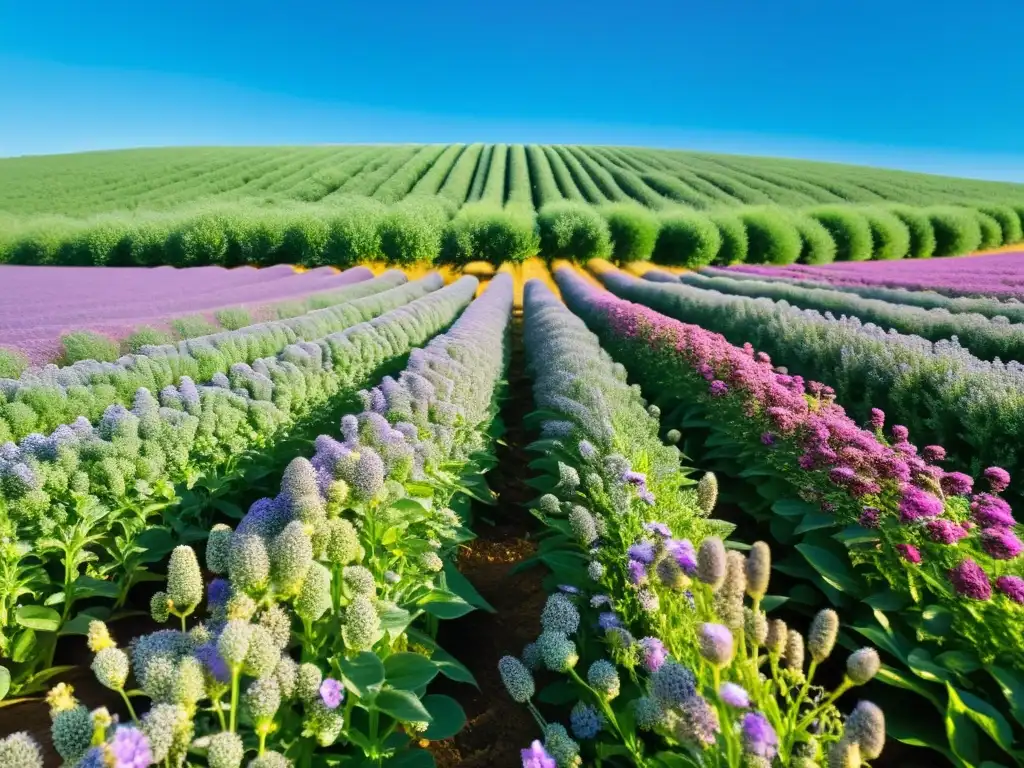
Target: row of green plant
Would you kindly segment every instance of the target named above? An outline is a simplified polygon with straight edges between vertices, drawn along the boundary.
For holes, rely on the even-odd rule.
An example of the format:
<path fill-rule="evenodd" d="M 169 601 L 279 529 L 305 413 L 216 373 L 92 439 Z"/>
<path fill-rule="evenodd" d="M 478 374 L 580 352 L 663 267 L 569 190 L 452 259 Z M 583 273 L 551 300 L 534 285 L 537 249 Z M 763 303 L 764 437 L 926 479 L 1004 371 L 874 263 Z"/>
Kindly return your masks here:
<path fill-rule="evenodd" d="M 537 409 L 527 420 L 541 431 L 531 466 L 542 474 L 531 483 L 543 493 L 532 511 L 546 526 L 535 560 L 549 567 L 552 592 L 540 616 L 541 634 L 518 656 L 505 656 L 498 666 L 511 698 L 528 706 L 544 736 L 523 752 L 525 766 L 543 765 L 545 757 L 560 768 L 626 760 L 632 765 L 705 767 L 859 765 L 880 755 L 885 741 L 884 717 L 877 706 L 862 700 L 843 723 L 836 702 L 848 689 L 868 683 L 880 667 L 877 651 L 863 647 L 848 657 L 843 682 L 831 691 L 815 679 L 819 666 L 830 667 L 839 627 L 837 614 L 826 609 L 814 619 L 805 637 L 776 617 L 785 598 L 768 594 L 772 555 L 763 541 L 752 546 L 746 558 L 736 546 L 728 553 L 721 538 L 735 526 L 706 518 L 715 507 L 716 476 L 705 473 L 698 485 L 688 478 L 678 450 L 659 441 L 658 408 L 649 407 L 585 326 L 542 283 L 530 281 L 525 294 L 525 338 Z M 543 668 L 559 676 L 538 691 L 533 673 Z M 569 728 L 543 716 L 541 708 L 568 714 Z"/>
<path fill-rule="evenodd" d="M 0 442 L 19 441 L 30 435 L 49 435 L 53 430 L 80 417 L 95 423 L 112 404 L 130 405 L 141 387 L 157 394 L 166 387 L 177 387 L 184 376 L 201 383 L 212 381 L 217 374 L 228 376 L 236 364 L 252 365 L 261 358 L 274 357 L 291 345 L 318 340 L 379 316 L 442 287 L 445 281 L 436 272 L 410 284 L 402 273 L 393 270 L 375 280 L 352 287 L 338 304 L 297 317 L 194 338 L 183 342 L 142 347 L 137 353 L 110 363 L 91 359 L 60 368 L 26 370 L 18 379 L 0 383 Z"/>
<path fill-rule="evenodd" d="M 889 734 L 896 739 L 942 751 L 956 766 L 979 766 L 987 760 L 1017 759 L 1024 718 L 1015 703 L 1023 686 L 1024 550 L 1010 506 L 1001 495 L 1010 485 L 1010 475 L 999 466 L 985 469 L 983 485 L 965 473 L 946 470 L 943 446 L 914 447 L 905 424 L 886 425 L 886 415 L 876 408 L 862 428 L 836 403 L 836 392 L 823 384 L 774 370 L 770 356 L 748 344 L 734 347 L 711 326 L 685 325 L 671 316 L 687 317 L 687 302 L 671 298 L 673 286 L 640 281 L 613 270 L 600 275 L 615 295 L 642 302 L 636 305 L 596 288 L 566 268 L 555 275 L 568 305 L 578 312 L 663 410 L 664 424 L 682 431 L 683 451 L 730 480 L 728 499 L 775 541 L 792 550 L 774 569 L 791 579 L 790 603 L 814 612 L 825 601 L 842 610 L 851 631 L 875 644 L 886 658 L 878 679 L 892 686 L 881 701 L 890 716 Z"/>
<path fill-rule="evenodd" d="M 602 205 L 561 199 L 555 179 L 543 176 L 544 186 L 534 191 L 542 207 L 535 211 L 529 179 L 530 162 L 525 152 L 511 151 L 501 157 L 509 163 L 509 194 L 487 183 L 478 199 L 459 208 L 453 197 L 416 193 L 389 205 L 369 197 L 338 196 L 318 203 L 263 206 L 253 203 L 215 204 L 169 213 L 101 216 L 81 221 L 55 217 L 19 220 L 0 228 L 0 263 L 104 265 L 265 265 L 277 263 L 348 266 L 372 259 L 398 264 L 439 262 L 458 265 L 481 258 L 498 264 L 539 254 L 548 259 L 565 258 L 583 262 L 593 258 L 609 258 L 618 263 L 649 259 L 662 264 L 696 268 L 713 264 L 820 264 L 840 260 L 919 258 L 958 254 L 1020 242 L 1022 207 L 990 205 L 918 208 L 885 204 L 870 206 L 833 205 L 799 209 L 755 205 L 705 212 L 664 204 L 655 209 L 641 205 L 627 195 L 601 195 Z"/>
<path fill-rule="evenodd" d="M 911 334 L 936 342 L 955 338 L 975 356 L 984 360 L 1024 360 L 1024 324 L 1006 322 L 1005 316 L 1000 320 L 973 313 L 952 313 L 944 309 L 926 309 L 879 299 L 872 299 L 822 285 L 816 288 L 807 288 L 773 280 L 735 280 L 723 275 L 711 275 L 689 272 L 678 276 L 681 282 L 698 288 L 737 296 L 762 297 L 785 302 L 797 307 L 831 313 L 835 317 L 846 316 L 905 334 Z M 990 306 L 1000 302 L 989 300 Z"/>
<path fill-rule="evenodd" d="M 174 626 L 133 640 L 130 654 L 118 646 L 104 622 L 91 622 L 88 637 L 98 681 L 124 696 L 132 721 L 114 725 L 105 710 L 90 711 L 63 685 L 50 692 L 53 744 L 65 763 L 191 766 L 278 768 L 344 764 L 431 766 L 431 755 L 416 748 L 419 740 L 449 738 L 463 727 L 466 716 L 453 698 L 426 692 L 437 674 L 472 684 L 472 673 L 435 643 L 437 621 L 459 617 L 486 604 L 451 564 L 454 550 L 474 536 L 451 503 L 467 493 L 485 494 L 484 473 L 495 461 L 490 447 L 498 432 L 497 402 L 508 357 L 507 339 L 512 300 L 512 278 L 503 275 L 465 311 L 448 332 L 432 339 L 398 377 L 360 394 L 367 410 L 342 418 L 340 439 L 321 434 L 312 459 L 294 458 L 283 474 L 278 495 L 258 500 L 234 530 L 222 524 L 210 529 L 204 563 L 215 578 L 205 586 L 196 551 L 183 545 L 171 553 L 166 590 L 153 597 L 152 618 Z M 149 702 L 148 712 L 138 718 L 127 689 L 131 673 Z M 206 594 L 206 620 L 187 626 Z"/>
<path fill-rule="evenodd" d="M 273 468 L 279 450 L 303 420 L 356 392 L 386 368 L 449 326 L 474 297 L 478 282 L 467 277 L 352 328 L 286 347 L 279 355 L 232 367 L 229 375 L 216 374 L 208 385 L 197 387 L 189 377 L 154 394 L 140 387 L 130 410 L 119 404 L 110 405 L 94 427 L 84 417 L 57 429 L 49 438 L 4 444 L 0 458 L 0 656 L 7 661 L 4 694 L 34 692 L 55 673 L 51 663 L 58 636 L 82 631 L 90 618 L 109 618 L 125 607 L 132 586 L 151 577 L 149 567 L 161 561 L 174 545 L 204 538 L 213 514 L 241 517 L 242 509 L 231 500 L 231 494 Z"/>

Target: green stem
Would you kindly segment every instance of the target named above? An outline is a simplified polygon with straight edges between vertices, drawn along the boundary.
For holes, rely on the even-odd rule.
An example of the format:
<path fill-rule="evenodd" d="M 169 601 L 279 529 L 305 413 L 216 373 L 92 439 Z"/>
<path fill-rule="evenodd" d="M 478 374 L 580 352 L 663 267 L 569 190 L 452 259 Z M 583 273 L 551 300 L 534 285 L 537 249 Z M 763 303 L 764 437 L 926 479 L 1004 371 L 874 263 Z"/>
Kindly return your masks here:
<path fill-rule="evenodd" d="M 259 741 L 258 756 L 262 756 L 265 751 L 266 731 L 262 726 L 257 730 Z"/>
<path fill-rule="evenodd" d="M 851 681 L 847 678 L 839 685 L 835 691 L 831 694 L 817 707 L 801 720 L 797 724 L 796 729 L 802 729 L 811 724 L 816 716 L 840 696 L 852 687 Z"/>
<path fill-rule="evenodd" d="M 235 732 L 236 728 L 241 671 L 241 665 L 232 667 L 231 696 L 230 722 L 229 729 L 231 732 Z"/>
<path fill-rule="evenodd" d="M 123 687 L 118 690 L 118 691 L 125 703 L 129 712 L 133 722 L 137 724 L 138 720 L 136 713 L 130 700 Z"/>

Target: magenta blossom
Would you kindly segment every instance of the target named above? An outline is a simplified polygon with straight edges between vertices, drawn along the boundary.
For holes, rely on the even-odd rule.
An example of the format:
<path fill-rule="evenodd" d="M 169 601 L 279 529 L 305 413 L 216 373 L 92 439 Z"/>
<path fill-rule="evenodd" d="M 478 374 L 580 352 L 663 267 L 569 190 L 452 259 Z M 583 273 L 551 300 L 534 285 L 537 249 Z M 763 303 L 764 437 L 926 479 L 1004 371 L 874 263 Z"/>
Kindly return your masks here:
<path fill-rule="evenodd" d="M 332 710 L 337 708 L 342 702 L 344 698 L 344 688 L 341 682 L 332 678 L 326 678 L 321 684 L 319 691 L 322 701 L 327 708 Z"/>
<path fill-rule="evenodd" d="M 996 583 L 996 588 L 1011 600 L 1019 604 L 1024 604 L 1024 579 L 1017 576 L 1008 575 L 997 578 Z"/>
<path fill-rule="evenodd" d="M 999 560 L 1012 560 L 1020 554 L 1024 546 L 1009 527 L 993 527 L 982 530 L 981 537 L 982 548 L 992 557 Z"/>
<path fill-rule="evenodd" d="M 948 519 L 936 519 L 929 521 L 926 525 L 931 540 L 942 544 L 951 545 L 968 535 L 968 531 L 958 524 Z"/>
<path fill-rule="evenodd" d="M 1000 493 L 1008 487 L 1010 482 L 1010 475 L 1006 470 L 1000 467 L 990 467 L 983 471 L 983 476 L 988 482 L 993 493 Z"/>
<path fill-rule="evenodd" d="M 989 600 L 993 594 L 987 574 L 973 559 L 968 558 L 949 571 L 949 578 L 955 590 L 958 594 L 971 599 L 983 601 Z"/>
<path fill-rule="evenodd" d="M 728 387 L 722 380 L 715 380 L 710 383 L 709 390 L 711 395 L 716 397 L 725 395 L 728 391 Z"/>
<path fill-rule="evenodd" d="M 523 768 L 557 768 L 556 761 L 545 749 L 539 740 L 534 740 L 529 748 L 521 750 L 522 764 Z"/>
<path fill-rule="evenodd" d="M 979 493 L 972 497 L 970 508 L 976 522 L 983 527 L 996 526 L 1013 526 L 1015 522 L 1011 509 L 1008 503 L 1000 497 L 985 493 Z"/>
<path fill-rule="evenodd" d="M 665 662 L 668 656 L 668 652 L 664 645 L 658 638 L 652 637 L 646 637 L 639 640 L 644 666 L 647 671 L 652 674 L 658 670 Z"/>
<path fill-rule="evenodd" d="M 905 485 L 902 490 L 902 496 L 899 507 L 900 517 L 901 522 L 906 523 L 913 522 L 922 518 L 939 516 L 945 511 L 942 502 L 933 495 L 922 490 L 912 485 Z"/>
<path fill-rule="evenodd" d="M 948 495 L 966 495 L 970 494 L 973 487 L 973 479 L 968 475 L 958 472 L 949 472 L 943 474 L 940 481 L 940 485 L 944 493 Z"/>
<path fill-rule="evenodd" d="M 896 545 L 896 549 L 903 559 L 913 564 L 919 564 L 922 559 L 919 549 L 913 545 L 902 543 Z"/>

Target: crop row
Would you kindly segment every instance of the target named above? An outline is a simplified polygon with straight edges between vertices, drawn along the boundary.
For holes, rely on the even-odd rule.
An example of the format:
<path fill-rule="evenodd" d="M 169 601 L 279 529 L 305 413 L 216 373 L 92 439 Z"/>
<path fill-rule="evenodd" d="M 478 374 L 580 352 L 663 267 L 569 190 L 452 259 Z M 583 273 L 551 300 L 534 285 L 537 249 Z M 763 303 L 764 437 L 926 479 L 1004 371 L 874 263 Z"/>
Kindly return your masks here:
<path fill-rule="evenodd" d="M 106 215 L 86 220 L 52 218 L 22 221 L 0 235 L 0 263 L 94 265 L 265 265 L 279 263 L 348 266 L 370 259 L 402 264 L 476 260 L 517 261 L 534 254 L 537 240 L 544 258 L 640 260 L 693 268 L 714 264 L 821 264 L 839 260 L 926 258 L 1015 243 L 1022 239 L 1019 212 L 1007 206 L 922 208 L 833 206 L 796 210 L 755 205 L 706 213 L 668 205 L 654 211 L 623 196 L 606 197 L 620 202 L 592 205 L 572 200 L 552 199 L 555 183 L 550 177 L 541 188 L 530 190 L 528 154 L 513 146 L 505 155 L 491 154 L 490 171 L 507 161 L 508 203 L 490 174 L 479 200 L 465 205 L 462 219 L 449 197 L 414 194 L 389 206 L 369 197 L 327 197 L 325 202 L 264 208 L 241 204 L 220 204 L 162 214 Z M 491 221 L 471 238 L 475 252 L 466 253 L 466 217 L 476 222 L 483 217 Z M 533 196 L 543 205 L 534 212 Z"/>
<path fill-rule="evenodd" d="M 664 301 L 677 287 L 638 281 L 612 272 L 601 275 L 615 292 L 644 302 L 636 305 L 598 289 L 567 267 L 555 272 L 564 299 L 647 392 L 655 393 L 665 427 L 675 428 L 687 455 L 731 479 L 728 499 L 747 515 L 739 530 L 760 530 L 784 547 L 785 556 L 773 567 L 791 586 L 786 604 L 793 610 L 818 610 L 825 599 L 843 612 L 839 641 L 851 648 L 865 637 L 885 655 L 876 679 L 891 686 L 883 698 L 891 735 L 910 743 L 930 745 L 961 765 L 979 765 L 981 732 L 1007 754 L 1014 754 L 1015 728 L 1023 724 L 1012 699 L 1021 682 L 1024 582 L 1016 526 L 1008 503 L 999 495 L 1009 487 L 1009 474 L 998 466 L 985 470 L 985 491 L 975 490 L 971 476 L 941 468 L 946 452 L 937 444 L 919 450 L 909 442 L 910 429 L 900 423 L 887 428 L 883 411 L 875 409 L 861 428 L 838 405 L 849 393 L 803 378 L 798 364 L 788 373 L 775 370 L 771 358 L 748 343 L 739 348 L 714 332 L 715 324 L 686 325 L 643 304 L 685 317 L 689 301 Z M 907 695 L 929 705 L 906 717 Z M 912 408 L 892 410 L 902 421 Z"/>
<path fill-rule="evenodd" d="M 415 746 L 421 738 L 443 739 L 460 730 L 466 718 L 454 698 L 425 692 L 438 673 L 463 682 L 474 682 L 469 670 L 435 644 L 437 620 L 462 616 L 482 601 L 451 567 L 450 554 L 473 535 L 450 505 L 467 482 L 480 486 L 492 437 L 496 403 L 506 364 L 512 288 L 509 277 L 498 277 L 449 329 L 412 356 L 402 374 L 360 394 L 365 410 L 342 418 L 340 437 L 318 436 L 311 461 L 297 456 L 285 468 L 277 495 L 257 500 L 236 527 L 213 526 L 206 544 L 206 566 L 216 577 L 205 587 L 194 549 L 179 545 L 171 555 L 167 587 L 152 600 L 153 619 L 181 625 L 135 639 L 130 654 L 119 648 L 102 621 L 89 624 L 89 640 L 97 679 L 129 701 L 131 725 L 92 727 L 90 713 L 64 688 L 51 693 L 54 747 L 67 763 L 113 755 L 121 759 L 130 740 L 133 760 L 178 765 L 201 754 L 211 767 L 240 765 L 248 752 L 257 766 L 317 765 L 326 753 L 378 764 L 384 760 L 421 765 Z M 125 691 L 129 671 L 140 683 L 150 711 L 138 719 Z M 187 627 L 206 592 L 206 622 Z"/>
<path fill-rule="evenodd" d="M 697 273 L 686 273 L 679 277 L 680 281 L 697 288 L 746 297 L 761 297 L 785 302 L 802 309 L 812 309 L 838 317 L 848 316 L 905 334 L 914 335 L 936 342 L 953 337 L 976 357 L 986 360 L 1024 360 L 1024 324 L 996 320 L 983 314 L 962 312 L 952 313 L 945 309 L 927 309 L 900 304 L 880 299 L 872 299 L 828 288 L 808 288 L 774 281 L 734 280 L 724 276 L 707 276 Z"/>
<path fill-rule="evenodd" d="M 543 473 L 533 483 L 543 492 L 533 512 L 546 527 L 536 559 L 551 570 L 551 583 L 559 585 L 542 610 L 540 635 L 517 656 L 505 656 L 498 665 L 509 695 L 531 710 L 544 736 L 523 753 L 524 765 L 572 766 L 617 757 L 645 766 L 715 765 L 728 766 L 781 764 L 807 766 L 848 753 L 877 758 L 885 738 L 879 708 L 863 701 L 843 726 L 832 700 L 852 685 L 866 683 L 878 667 L 877 653 L 865 648 L 850 656 L 850 677 L 822 704 L 806 698 L 817 667 L 831 655 L 836 638 L 834 612 L 824 611 L 806 639 L 812 661 L 806 666 L 803 636 L 774 619 L 770 629 L 766 612 L 778 599 L 767 594 L 771 553 L 762 541 L 745 557 L 736 549 L 727 554 L 720 537 L 734 526 L 706 518 L 715 504 L 714 476 L 706 475 L 696 487 L 680 464 L 679 451 L 658 439 L 658 415 L 626 381 L 626 371 L 601 350 L 596 336 L 539 281 L 525 287 L 526 346 L 538 410 L 528 420 L 541 431 L 531 466 Z M 545 719 L 533 701 L 571 706 L 569 728 Z M 533 673 L 542 668 L 559 675 L 555 682 L 538 691 Z M 684 755 L 700 756 L 700 762 L 689 762 Z"/>
<path fill-rule="evenodd" d="M 277 355 L 231 366 L 229 375 L 218 373 L 206 385 L 198 386 L 187 376 L 155 393 L 140 387 L 130 408 L 111 404 L 94 427 L 84 417 L 58 429 L 47 439 L 3 445 L 0 461 L 0 518 L 4 526 L 0 620 L 0 653 L 13 662 L 14 689 L 32 689 L 47 678 L 57 632 L 77 630 L 98 610 L 75 616 L 75 602 L 103 597 L 121 608 L 131 587 L 147 575 L 146 565 L 163 559 L 175 540 L 188 542 L 204 536 L 213 510 L 229 515 L 239 512 L 229 493 L 274 469 L 289 446 L 286 438 L 302 436 L 303 426 L 314 425 L 381 370 L 446 328 L 473 298 L 478 281 L 468 277 L 350 328 L 287 346 Z"/>
<path fill-rule="evenodd" d="M 166 387 L 176 387 L 185 375 L 198 383 L 210 381 L 218 374 L 227 376 L 235 364 L 252 364 L 258 359 L 277 355 L 290 345 L 322 338 L 378 316 L 438 289 L 444 282 L 437 273 L 408 285 L 403 274 L 393 271 L 365 284 L 358 284 L 344 293 L 337 304 L 290 319 L 258 324 L 172 344 L 142 347 L 139 352 L 109 363 L 86 360 L 61 368 L 54 366 L 29 370 L 16 380 L 3 380 L 0 386 L 0 440 L 20 440 L 31 433 L 48 432 L 81 416 L 95 422 L 111 404 L 130 405 L 141 386 L 156 394 Z"/>

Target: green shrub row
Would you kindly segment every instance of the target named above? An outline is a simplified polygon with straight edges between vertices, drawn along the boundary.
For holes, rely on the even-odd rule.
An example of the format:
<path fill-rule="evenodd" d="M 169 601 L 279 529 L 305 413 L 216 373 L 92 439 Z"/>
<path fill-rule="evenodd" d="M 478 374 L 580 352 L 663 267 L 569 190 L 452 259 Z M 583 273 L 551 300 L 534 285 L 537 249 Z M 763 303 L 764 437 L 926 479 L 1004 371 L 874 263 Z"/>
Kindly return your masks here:
<path fill-rule="evenodd" d="M 546 258 L 608 258 L 618 263 L 643 260 L 694 269 L 740 263 L 784 265 L 945 256 L 1021 242 L 1023 209 L 1000 205 L 914 207 L 903 205 L 820 205 L 804 209 L 752 205 L 704 211 L 679 206 L 653 210 L 634 201 L 595 204 L 574 200 L 549 200 L 556 190 L 553 176 L 545 180 L 539 213 L 534 211 L 528 179 L 528 153 L 520 146 L 497 159 L 501 168 L 490 167 L 481 200 L 461 207 L 445 196 L 415 194 L 390 205 L 374 198 L 340 195 L 315 203 L 268 206 L 224 202 L 175 212 L 104 215 L 84 220 L 56 217 L 0 220 L 0 263 L 74 265 L 267 265 L 282 263 L 347 267 L 367 260 L 409 265 L 440 260 L 457 265 L 480 259 L 496 263 L 521 260 L 538 252 Z M 504 180 L 507 159 L 510 172 L 508 199 L 495 174 Z M 459 187 L 469 180 L 468 162 L 460 171 Z M 567 152 L 563 157 L 579 163 L 579 155 Z"/>

